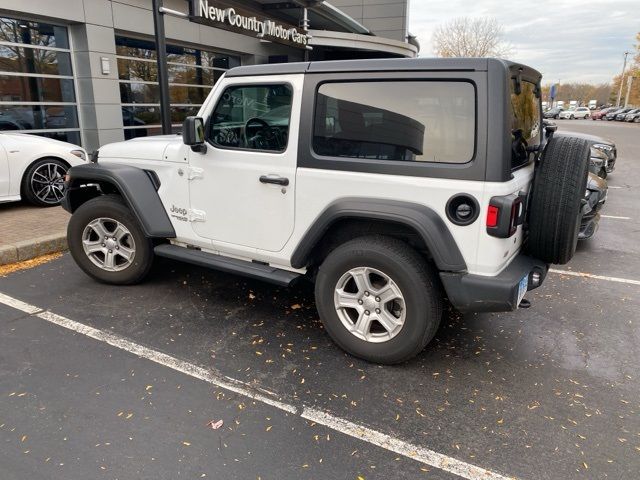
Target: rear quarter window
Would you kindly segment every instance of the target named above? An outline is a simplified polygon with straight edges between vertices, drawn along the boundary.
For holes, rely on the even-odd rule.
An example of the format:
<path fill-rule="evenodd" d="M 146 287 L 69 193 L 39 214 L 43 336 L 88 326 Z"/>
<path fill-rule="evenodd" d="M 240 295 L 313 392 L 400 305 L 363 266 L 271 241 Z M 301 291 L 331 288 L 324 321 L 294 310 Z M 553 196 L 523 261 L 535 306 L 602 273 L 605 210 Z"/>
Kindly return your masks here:
<path fill-rule="evenodd" d="M 511 130 L 512 152 L 512 168 L 517 168 L 529 162 L 533 158 L 533 154 L 529 153 L 527 147 L 539 145 L 541 141 L 541 106 L 539 97 L 536 95 L 537 87 L 534 83 L 522 80 L 519 94 L 517 92 L 515 80 L 511 82 L 511 88 L 510 96 L 511 102 Z"/>
<path fill-rule="evenodd" d="M 476 96 L 474 86 L 471 82 L 435 81 L 358 81 L 360 82 L 325 83 L 319 87 L 316 98 L 313 139 L 313 149 L 319 156 L 411 162 L 466 163 L 473 159 L 475 146 Z"/>

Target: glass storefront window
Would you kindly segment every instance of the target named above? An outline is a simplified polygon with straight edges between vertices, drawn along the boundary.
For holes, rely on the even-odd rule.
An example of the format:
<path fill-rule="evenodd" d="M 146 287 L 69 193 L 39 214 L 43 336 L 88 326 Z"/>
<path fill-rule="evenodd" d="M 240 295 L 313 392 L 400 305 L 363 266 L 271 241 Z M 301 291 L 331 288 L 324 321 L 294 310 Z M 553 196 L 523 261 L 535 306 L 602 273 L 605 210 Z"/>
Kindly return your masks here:
<path fill-rule="evenodd" d="M 22 131 L 80 144 L 80 137 L 74 81 L 68 35 L 66 27 L 41 22 L 27 21 L 0 16 L 0 130 Z"/>
<path fill-rule="evenodd" d="M 161 114 L 159 106 L 122 106 L 123 122 L 125 127 L 139 127 L 149 125 L 157 125 L 161 123 Z M 192 106 L 172 106 L 171 113 L 171 117 L 172 123 L 181 124 L 187 116 L 195 116 L 199 110 L 201 106 L 190 107 Z"/>
<path fill-rule="evenodd" d="M 70 53 L 65 52 L 26 47 L 17 47 L 4 45 L 0 45 L 0 71 L 9 72 L 41 74 L 53 75 L 72 76 Z"/>
<path fill-rule="evenodd" d="M 45 130 L 66 129 L 79 128 L 75 106 L 47 105 L 16 105 L 0 104 L 0 130 Z"/>
<path fill-rule="evenodd" d="M 69 49 L 68 37 L 66 28 L 46 23 L 21 20 L 10 18 L 0 17 L 0 41 L 30 45 L 49 47 L 55 47 L 63 49 Z"/>
<path fill-rule="evenodd" d="M 4 75 L 0 74 L 0 101 L 9 102 L 56 102 L 75 103 L 75 94 L 73 80 L 44 77 L 29 77 Z"/>
<path fill-rule="evenodd" d="M 160 100 L 159 89 L 158 85 L 154 84 L 138 83 L 127 83 L 121 82 L 120 89 L 121 102 L 124 104 L 132 104 L 136 103 L 149 104 L 159 104 Z M 201 105 L 205 100 L 211 89 L 210 87 L 190 86 L 170 85 L 170 100 L 172 104 L 196 104 Z"/>
<path fill-rule="evenodd" d="M 169 83 L 182 84 L 188 84 L 208 86 L 213 86 L 226 70 L 221 69 L 205 68 L 179 64 L 168 64 Z M 119 79 L 123 80 L 143 82 L 157 82 L 157 65 L 154 61 L 138 60 L 127 58 L 117 58 Z"/>
<path fill-rule="evenodd" d="M 159 126 L 161 122 L 159 105 L 160 99 L 157 72 L 155 45 L 152 41 L 120 36 L 116 36 L 116 48 L 123 121 L 126 139 L 160 133 Z M 222 76 L 227 69 L 240 65 L 240 59 L 234 56 L 175 45 L 167 45 L 167 54 L 172 123 L 179 124 L 188 116 L 196 115 L 213 86 Z M 153 128 L 141 128 L 148 125 Z"/>

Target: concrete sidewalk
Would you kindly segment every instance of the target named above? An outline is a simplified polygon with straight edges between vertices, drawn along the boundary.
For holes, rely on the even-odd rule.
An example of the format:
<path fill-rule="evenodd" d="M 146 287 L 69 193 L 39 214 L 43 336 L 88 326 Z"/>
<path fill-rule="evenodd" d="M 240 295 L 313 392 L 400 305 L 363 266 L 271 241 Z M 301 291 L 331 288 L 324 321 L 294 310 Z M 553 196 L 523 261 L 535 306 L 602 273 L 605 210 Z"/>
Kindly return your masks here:
<path fill-rule="evenodd" d="M 41 208 L 18 202 L 12 203 L 0 204 L 0 265 L 26 260 L 42 255 L 66 250 L 67 246 L 66 237 L 66 228 L 70 215 L 60 207 L 46 208 Z"/>

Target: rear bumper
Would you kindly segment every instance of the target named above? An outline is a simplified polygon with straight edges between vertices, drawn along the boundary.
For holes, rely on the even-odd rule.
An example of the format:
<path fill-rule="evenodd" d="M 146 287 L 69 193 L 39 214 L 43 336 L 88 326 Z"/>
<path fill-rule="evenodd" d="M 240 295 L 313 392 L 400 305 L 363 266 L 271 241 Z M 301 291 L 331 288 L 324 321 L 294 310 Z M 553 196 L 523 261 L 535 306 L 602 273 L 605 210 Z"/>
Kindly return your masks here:
<path fill-rule="evenodd" d="M 486 276 L 461 273 L 441 272 L 440 276 L 451 304 L 458 310 L 462 312 L 492 312 L 511 311 L 517 308 L 519 284 L 525 276 L 529 276 L 529 290 L 535 289 L 542 284 L 548 271 L 549 265 L 536 259 L 520 254 L 511 263 L 506 269 L 496 276 Z M 536 285 L 532 279 L 534 273 L 539 274 L 539 281 Z"/>

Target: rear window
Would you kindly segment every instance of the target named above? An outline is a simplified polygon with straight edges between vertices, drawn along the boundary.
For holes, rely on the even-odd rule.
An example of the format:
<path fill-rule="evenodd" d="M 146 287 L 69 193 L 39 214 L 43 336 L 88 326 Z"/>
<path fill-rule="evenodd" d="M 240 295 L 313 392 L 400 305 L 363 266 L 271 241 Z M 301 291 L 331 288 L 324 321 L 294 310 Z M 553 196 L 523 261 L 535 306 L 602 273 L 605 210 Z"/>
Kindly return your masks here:
<path fill-rule="evenodd" d="M 535 84 L 524 80 L 520 81 L 520 93 L 516 93 L 516 82 L 514 79 L 511 83 L 511 99 L 512 121 L 511 129 L 512 151 L 512 168 L 517 168 L 527 163 L 533 158 L 533 154 L 527 151 L 527 147 L 539 145 L 541 141 L 541 132 L 540 99 L 536 96 L 537 88 Z"/>
<path fill-rule="evenodd" d="M 475 147 L 475 87 L 467 82 L 415 81 L 380 81 L 374 82 L 327 83 L 320 86 L 317 93 L 313 145 L 314 151 L 320 156 L 380 160 L 449 163 L 466 163 L 473 159 Z"/>

